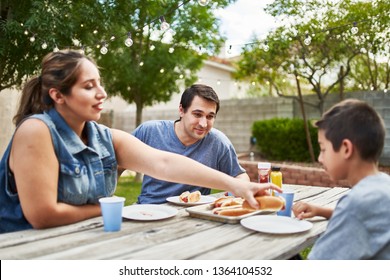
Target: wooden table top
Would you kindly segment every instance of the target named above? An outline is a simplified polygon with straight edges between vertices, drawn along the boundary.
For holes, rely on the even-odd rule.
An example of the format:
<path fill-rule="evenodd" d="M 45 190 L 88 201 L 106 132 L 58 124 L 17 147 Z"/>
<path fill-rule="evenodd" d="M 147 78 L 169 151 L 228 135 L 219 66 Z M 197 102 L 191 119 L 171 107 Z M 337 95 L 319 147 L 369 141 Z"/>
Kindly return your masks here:
<path fill-rule="evenodd" d="M 180 206 L 169 203 L 165 205 L 178 209 L 178 214 L 171 218 L 154 221 L 138 221 L 123 219 L 122 228 L 120 232 L 104 232 L 102 216 L 74 224 L 43 230 L 28 230 L 11 233 L 0 234 L 0 259 L 98 259 L 181 260 L 196 259 L 200 260 L 215 259 L 221 260 L 280 259 L 288 259 L 314 243 L 317 238 L 326 230 L 327 220 L 318 216 L 308 220 L 314 224 L 310 230 L 301 233 L 285 234 L 271 234 L 254 231 L 243 227 L 240 223 L 231 224 L 191 217 L 184 206 Z M 339 198 L 350 190 L 346 188 L 331 188 L 311 186 L 287 185 L 295 190 L 295 201 L 303 200 L 325 206 L 334 207 Z"/>

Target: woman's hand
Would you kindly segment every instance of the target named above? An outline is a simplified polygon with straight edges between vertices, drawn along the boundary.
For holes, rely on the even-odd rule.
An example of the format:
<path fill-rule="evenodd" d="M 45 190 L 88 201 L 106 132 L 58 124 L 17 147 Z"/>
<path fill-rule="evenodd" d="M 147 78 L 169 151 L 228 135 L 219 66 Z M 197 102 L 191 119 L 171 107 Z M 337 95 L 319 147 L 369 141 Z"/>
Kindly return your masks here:
<path fill-rule="evenodd" d="M 270 195 L 269 190 L 274 190 L 281 193 L 282 191 L 283 190 L 276 185 L 271 183 L 257 183 L 241 181 L 243 182 L 237 186 L 234 190 L 230 190 L 237 196 L 239 196 L 245 199 L 253 208 L 258 209 L 259 207 L 258 202 L 253 198 L 256 196 Z"/>

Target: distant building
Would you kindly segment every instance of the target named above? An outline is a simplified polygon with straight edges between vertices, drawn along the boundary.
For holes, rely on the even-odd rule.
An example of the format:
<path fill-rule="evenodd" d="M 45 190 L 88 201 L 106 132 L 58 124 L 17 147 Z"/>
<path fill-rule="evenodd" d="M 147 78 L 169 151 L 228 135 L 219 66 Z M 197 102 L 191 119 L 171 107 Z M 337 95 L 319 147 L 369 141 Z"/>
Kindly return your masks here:
<path fill-rule="evenodd" d="M 226 59 L 213 57 L 205 61 L 203 66 L 197 74 L 199 79 L 194 83 L 204 84 L 212 87 L 216 92 L 221 100 L 234 99 L 238 98 L 239 99 L 245 97 L 249 84 L 244 82 L 238 82 L 233 79 L 232 74 L 236 71 L 231 62 L 236 58 Z M 125 110 L 129 112 L 137 110 L 135 104 L 129 104 L 118 96 L 113 96 L 106 101 L 104 106 L 105 110 L 110 110 L 120 111 Z M 173 94 L 171 100 L 166 103 L 160 103 L 150 107 L 144 108 L 144 111 L 157 110 L 164 110 L 177 109 L 180 101 L 181 95 L 185 88 L 182 85 L 180 92 Z"/>

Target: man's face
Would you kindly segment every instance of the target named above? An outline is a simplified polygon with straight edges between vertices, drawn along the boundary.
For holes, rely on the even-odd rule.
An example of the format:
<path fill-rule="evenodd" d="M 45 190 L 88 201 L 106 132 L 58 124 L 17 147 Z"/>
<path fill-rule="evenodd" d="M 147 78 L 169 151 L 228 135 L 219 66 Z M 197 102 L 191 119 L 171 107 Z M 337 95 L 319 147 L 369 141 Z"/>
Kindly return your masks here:
<path fill-rule="evenodd" d="M 178 126 L 179 131 L 177 132 L 179 138 L 183 144 L 188 145 L 192 144 L 206 136 L 213 126 L 215 120 L 216 114 L 216 109 L 217 105 L 213 102 L 202 98 L 196 95 L 193 100 L 191 105 L 185 113 L 181 105 L 179 109 L 181 120 Z"/>

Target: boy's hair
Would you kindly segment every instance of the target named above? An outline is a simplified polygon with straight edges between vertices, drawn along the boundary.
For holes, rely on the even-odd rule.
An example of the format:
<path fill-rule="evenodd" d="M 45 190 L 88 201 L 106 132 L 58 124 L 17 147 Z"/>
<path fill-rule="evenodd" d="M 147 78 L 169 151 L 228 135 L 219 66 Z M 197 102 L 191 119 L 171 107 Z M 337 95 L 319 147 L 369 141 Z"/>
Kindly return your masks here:
<path fill-rule="evenodd" d="M 385 131 L 384 122 L 380 115 L 369 105 L 363 101 L 355 99 L 347 99 L 335 105 L 326 112 L 320 120 L 315 123 L 318 129 L 324 130 L 326 139 L 328 139 L 332 144 L 333 148 L 336 152 L 340 149 L 342 141 L 346 139 L 350 140 L 357 150 L 363 160 L 377 162 L 383 150 L 385 137 Z"/>

